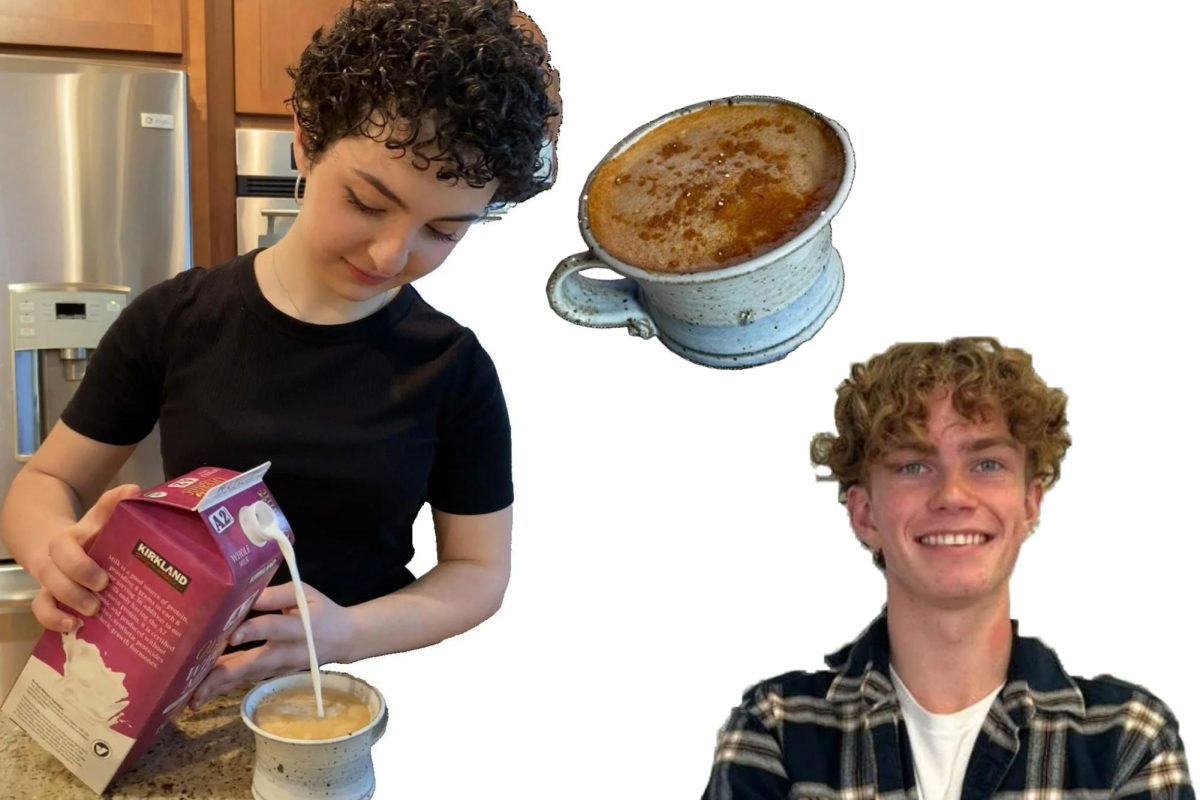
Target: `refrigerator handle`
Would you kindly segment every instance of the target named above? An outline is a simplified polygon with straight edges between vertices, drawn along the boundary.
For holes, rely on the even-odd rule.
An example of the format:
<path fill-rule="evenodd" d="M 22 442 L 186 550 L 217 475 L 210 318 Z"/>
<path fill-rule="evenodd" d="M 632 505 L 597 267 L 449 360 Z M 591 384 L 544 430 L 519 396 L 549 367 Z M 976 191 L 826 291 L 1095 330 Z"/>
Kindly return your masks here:
<path fill-rule="evenodd" d="M 16 457 L 17 461 L 27 461 L 41 444 L 40 435 L 42 428 L 40 395 L 39 391 L 40 383 L 39 365 L 36 350 L 15 350 L 14 355 L 15 406 Z"/>

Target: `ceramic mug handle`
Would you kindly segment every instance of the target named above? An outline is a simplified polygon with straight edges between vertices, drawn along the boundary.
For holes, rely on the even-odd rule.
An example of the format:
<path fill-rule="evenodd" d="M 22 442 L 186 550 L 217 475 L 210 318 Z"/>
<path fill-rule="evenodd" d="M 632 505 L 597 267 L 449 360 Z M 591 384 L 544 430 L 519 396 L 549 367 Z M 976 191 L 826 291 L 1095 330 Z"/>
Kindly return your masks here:
<path fill-rule="evenodd" d="M 628 277 L 615 281 L 605 281 L 588 278 L 579 274 L 582 270 L 594 268 L 610 269 L 590 252 L 583 252 L 568 257 L 559 263 L 550 278 L 547 287 L 547 294 L 551 307 L 564 319 L 582 326 L 599 328 L 626 327 L 631 335 L 648 339 L 658 334 L 657 327 L 640 301 L 637 283 Z"/>

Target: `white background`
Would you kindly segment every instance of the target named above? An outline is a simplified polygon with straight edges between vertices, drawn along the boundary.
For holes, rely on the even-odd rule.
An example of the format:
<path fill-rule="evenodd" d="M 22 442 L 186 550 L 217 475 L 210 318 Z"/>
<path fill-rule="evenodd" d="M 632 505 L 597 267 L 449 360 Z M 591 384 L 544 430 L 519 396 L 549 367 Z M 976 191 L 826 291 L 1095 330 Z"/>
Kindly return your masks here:
<path fill-rule="evenodd" d="M 822 656 L 857 635 L 883 604 L 884 582 L 852 535 L 832 484 L 815 482 L 807 451 L 812 433 L 831 429 L 834 391 L 852 364 L 899 342 L 987 334 L 1030 351 L 1044 380 L 1067 391 L 1072 447 L 1012 583 L 1013 609 L 1024 633 L 1051 643 L 1073 675 L 1113 674 L 1149 687 L 1174 709 L 1194 756 L 1200 752 L 1200 701 L 1194 656 L 1199 599 L 1196 371 L 1198 156 L 1196 23 L 1163 2 L 1115 13 L 1094 5 L 1037 4 L 696 2 L 525 0 L 523 5 L 547 32 L 565 96 L 558 185 L 552 192 L 471 233 L 443 268 L 417 285 L 427 299 L 476 331 L 498 365 L 512 414 L 517 498 L 513 578 L 502 612 L 477 630 L 427 650 L 361 662 L 351 670 L 383 687 L 392 710 L 389 732 L 374 750 L 381 797 L 684 798 L 698 796 L 707 779 L 716 731 L 747 685 L 789 669 L 822 669 Z M 632 129 L 674 108 L 733 94 L 768 94 L 799 100 L 847 128 L 859 161 L 854 186 L 832 229 L 847 272 L 842 305 L 817 337 L 779 363 L 736 373 L 698 367 L 622 331 L 575 328 L 548 309 L 543 287 L 556 262 L 583 247 L 576 220 L 579 191 L 596 160 Z M 433 565 L 433 534 L 425 513 L 418 532 L 418 572 Z"/>

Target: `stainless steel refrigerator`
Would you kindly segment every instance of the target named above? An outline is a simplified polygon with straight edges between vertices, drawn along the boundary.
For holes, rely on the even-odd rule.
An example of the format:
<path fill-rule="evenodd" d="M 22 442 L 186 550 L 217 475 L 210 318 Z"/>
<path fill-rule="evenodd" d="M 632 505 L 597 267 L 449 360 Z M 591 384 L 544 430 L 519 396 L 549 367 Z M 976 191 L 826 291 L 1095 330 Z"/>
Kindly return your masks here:
<path fill-rule="evenodd" d="M 5 316 L 0 324 L 0 503 L 16 474 L 51 429 L 85 371 L 88 356 L 110 324 L 136 293 L 192 265 L 189 208 L 186 77 L 184 72 L 96 61 L 0 55 L 0 308 Z M 0 543 L 0 673 L 11 668 L 14 616 L 28 605 L 31 584 Z M 117 481 L 152 485 L 162 479 L 157 431 L 139 447 Z M 5 674 L 0 674 L 0 698 L 6 693 Z"/>

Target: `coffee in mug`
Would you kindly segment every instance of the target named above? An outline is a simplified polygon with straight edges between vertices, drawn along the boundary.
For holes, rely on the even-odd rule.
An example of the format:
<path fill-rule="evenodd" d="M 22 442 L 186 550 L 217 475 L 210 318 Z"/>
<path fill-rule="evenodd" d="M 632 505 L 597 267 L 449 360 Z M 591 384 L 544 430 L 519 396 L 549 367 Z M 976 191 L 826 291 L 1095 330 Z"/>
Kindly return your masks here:
<path fill-rule="evenodd" d="M 376 784 L 370 750 L 386 730 L 388 711 L 382 693 L 363 680 L 343 673 L 323 671 L 319 673 L 325 712 L 324 720 L 318 717 L 309 673 L 298 673 L 272 678 L 256 686 L 242 699 L 241 718 L 255 736 L 255 764 L 251 789 L 256 800 L 362 800 L 372 795 Z"/>
<path fill-rule="evenodd" d="M 315 695 L 308 686 L 280 691 L 265 698 L 255 711 L 254 722 L 265 731 L 280 737 L 293 740 L 308 740 L 329 739 L 350 734 L 364 728 L 372 721 L 373 713 L 368 703 L 346 691 L 327 688 L 323 693 L 324 717 L 318 714 Z"/>
<path fill-rule="evenodd" d="M 605 251 L 624 263 L 652 271 L 690 273 L 718 269 L 747 261 L 780 245 L 808 228 L 828 207 L 842 181 L 845 165 L 842 145 L 832 127 L 808 109 L 793 104 L 714 104 L 656 127 L 615 158 L 603 163 L 590 184 L 587 213 L 595 239 Z"/>
<path fill-rule="evenodd" d="M 546 291 L 552 310 L 574 324 L 595 328 L 622 327 L 643 340 L 656 337 L 670 350 L 692 362 L 718 368 L 747 368 L 779 360 L 815 334 L 838 307 L 844 282 L 843 262 L 832 243 L 830 222 L 847 199 L 854 172 L 854 156 L 847 133 L 834 121 L 790 100 L 764 96 L 737 96 L 701 102 L 670 112 L 638 128 L 613 147 L 590 174 L 580 195 L 578 224 L 588 250 L 564 258 L 551 274 Z M 597 280 L 581 273 L 601 267 L 619 273 L 621 280 Z"/>

